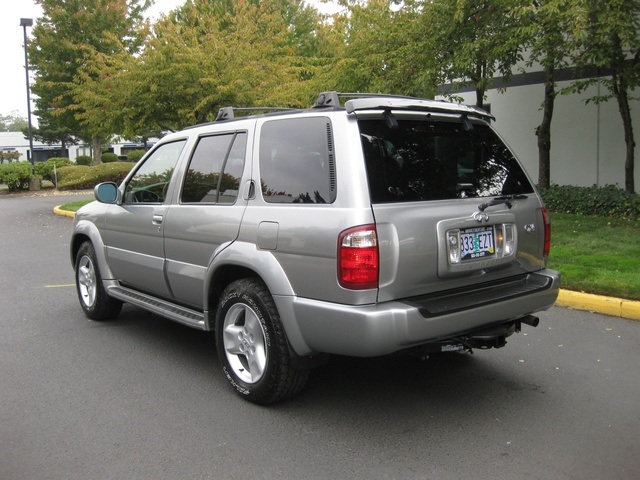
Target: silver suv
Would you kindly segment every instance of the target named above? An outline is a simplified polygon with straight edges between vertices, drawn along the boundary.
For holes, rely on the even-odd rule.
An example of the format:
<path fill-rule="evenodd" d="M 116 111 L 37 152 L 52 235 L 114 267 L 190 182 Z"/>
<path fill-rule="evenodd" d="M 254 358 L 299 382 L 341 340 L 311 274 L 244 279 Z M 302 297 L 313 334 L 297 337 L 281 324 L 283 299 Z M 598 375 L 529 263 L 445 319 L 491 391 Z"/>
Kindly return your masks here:
<path fill-rule="evenodd" d="M 333 354 L 367 357 L 403 352 L 420 354 L 505 346 L 506 338 L 526 324 L 536 326 L 539 320 L 531 314 L 552 307 L 559 290 L 559 273 L 546 268 L 550 244 L 550 225 L 542 201 L 515 156 L 490 127 L 492 117 L 484 111 L 455 104 L 404 97 L 352 95 L 343 107 L 335 91 L 321 94 L 313 108 L 234 118 L 234 109 L 222 109 L 216 121 L 167 135 L 136 165 L 121 185 L 106 182 L 95 187 L 96 200 L 76 214 L 71 249 L 80 304 L 89 319 L 102 320 L 117 316 L 123 301 L 200 330 L 213 331 L 221 366 L 231 386 L 241 397 L 261 405 L 293 396 L 303 388 L 311 368 Z"/>

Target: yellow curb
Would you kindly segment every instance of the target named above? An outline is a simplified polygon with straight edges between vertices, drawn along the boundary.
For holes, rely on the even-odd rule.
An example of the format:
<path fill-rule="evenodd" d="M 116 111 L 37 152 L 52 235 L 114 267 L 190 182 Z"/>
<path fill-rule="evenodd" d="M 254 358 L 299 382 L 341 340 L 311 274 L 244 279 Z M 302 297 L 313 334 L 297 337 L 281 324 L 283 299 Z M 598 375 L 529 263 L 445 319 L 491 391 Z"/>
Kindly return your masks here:
<path fill-rule="evenodd" d="M 75 216 L 75 212 L 68 211 L 62 210 L 60 209 L 61 205 L 54 207 L 53 211 L 54 213 L 55 214 L 60 215 L 72 218 L 76 217 Z"/>
<path fill-rule="evenodd" d="M 640 302 L 579 292 L 561 290 L 556 302 L 556 306 L 572 308 L 572 309 L 592 311 L 598 313 L 624 318 L 636 320 L 640 320 Z"/>

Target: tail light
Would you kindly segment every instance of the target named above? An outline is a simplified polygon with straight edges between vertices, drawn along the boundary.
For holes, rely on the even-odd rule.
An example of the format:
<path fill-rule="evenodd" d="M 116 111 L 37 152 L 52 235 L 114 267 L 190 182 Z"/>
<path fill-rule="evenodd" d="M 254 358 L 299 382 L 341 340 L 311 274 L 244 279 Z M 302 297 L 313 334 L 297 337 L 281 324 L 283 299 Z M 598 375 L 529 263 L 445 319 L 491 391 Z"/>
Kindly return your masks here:
<path fill-rule="evenodd" d="M 340 234 L 338 242 L 338 282 L 344 288 L 358 290 L 377 288 L 379 276 L 379 257 L 377 237 L 375 225 L 365 225 L 345 230 Z"/>
<path fill-rule="evenodd" d="M 549 255 L 551 247 L 551 225 L 549 217 L 548 212 L 545 208 L 541 208 L 542 213 L 544 225 L 544 241 L 543 256 L 546 260 Z"/>

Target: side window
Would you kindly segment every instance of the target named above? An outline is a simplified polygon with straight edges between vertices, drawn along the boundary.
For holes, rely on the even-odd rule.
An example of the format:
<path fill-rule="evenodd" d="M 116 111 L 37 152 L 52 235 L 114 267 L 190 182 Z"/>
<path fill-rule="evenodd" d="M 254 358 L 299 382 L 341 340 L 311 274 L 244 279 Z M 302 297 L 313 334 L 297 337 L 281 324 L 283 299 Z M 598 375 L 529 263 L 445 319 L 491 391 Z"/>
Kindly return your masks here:
<path fill-rule="evenodd" d="M 262 194 L 267 203 L 314 203 L 319 204 L 332 203 L 335 199 L 335 168 L 331 124 L 327 117 L 312 117 L 269 121 L 262 126 L 259 156 Z"/>
<path fill-rule="evenodd" d="M 165 199 L 168 186 L 177 162 L 187 140 L 182 140 L 159 146 L 144 162 L 129 181 L 125 188 L 124 199 L 125 203 L 163 203 Z"/>
<path fill-rule="evenodd" d="M 182 203 L 219 203 L 234 204 L 237 198 L 244 166 L 247 134 L 243 132 L 202 137 L 199 141 L 192 156 L 186 176 L 181 198 Z"/>

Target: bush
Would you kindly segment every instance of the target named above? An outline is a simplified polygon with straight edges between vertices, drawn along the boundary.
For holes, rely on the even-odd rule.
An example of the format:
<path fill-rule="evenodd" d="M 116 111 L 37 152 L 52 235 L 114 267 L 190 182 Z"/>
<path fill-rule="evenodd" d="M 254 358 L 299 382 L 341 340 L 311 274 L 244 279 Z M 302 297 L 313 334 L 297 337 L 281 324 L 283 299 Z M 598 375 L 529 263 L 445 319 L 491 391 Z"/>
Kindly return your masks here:
<path fill-rule="evenodd" d="M 88 166 L 92 165 L 93 161 L 92 157 L 87 155 L 81 155 L 75 158 L 75 164 L 78 165 Z"/>
<path fill-rule="evenodd" d="M 127 153 L 128 161 L 132 162 L 136 162 L 140 160 L 146 153 L 146 151 L 144 150 L 133 150 Z"/>
<path fill-rule="evenodd" d="M 636 220 L 640 220 L 640 195 L 628 193 L 616 186 L 611 185 L 603 187 L 594 186 L 590 187 L 564 186 L 553 185 L 549 188 L 540 192 L 545 202 L 546 207 L 551 211 L 566 213 L 588 215 L 595 215 L 605 217 L 616 217 Z"/>
<path fill-rule="evenodd" d="M 41 163 L 37 163 L 34 167 L 34 173 L 43 179 L 51 181 L 55 186 L 56 180 L 54 174 L 54 165 L 57 173 L 57 170 L 62 167 L 72 165 L 71 161 L 67 158 L 61 157 L 55 157 Z"/>
<path fill-rule="evenodd" d="M 112 181 L 118 184 L 121 183 L 124 178 L 135 164 L 130 162 L 116 162 L 114 163 L 108 163 L 95 166 L 74 166 L 62 167 L 58 172 L 58 189 L 63 190 L 92 189 L 96 184 L 108 181 Z"/>
<path fill-rule="evenodd" d="M 10 191 L 25 190 L 29 190 L 29 182 L 33 175 L 33 168 L 30 162 L 12 162 L 14 163 L 0 165 L 0 183 L 3 183 L 7 185 Z"/>
<path fill-rule="evenodd" d="M 102 153 L 102 162 L 105 163 L 110 163 L 117 162 L 118 158 L 117 154 L 109 152 L 104 152 L 106 153 Z"/>

